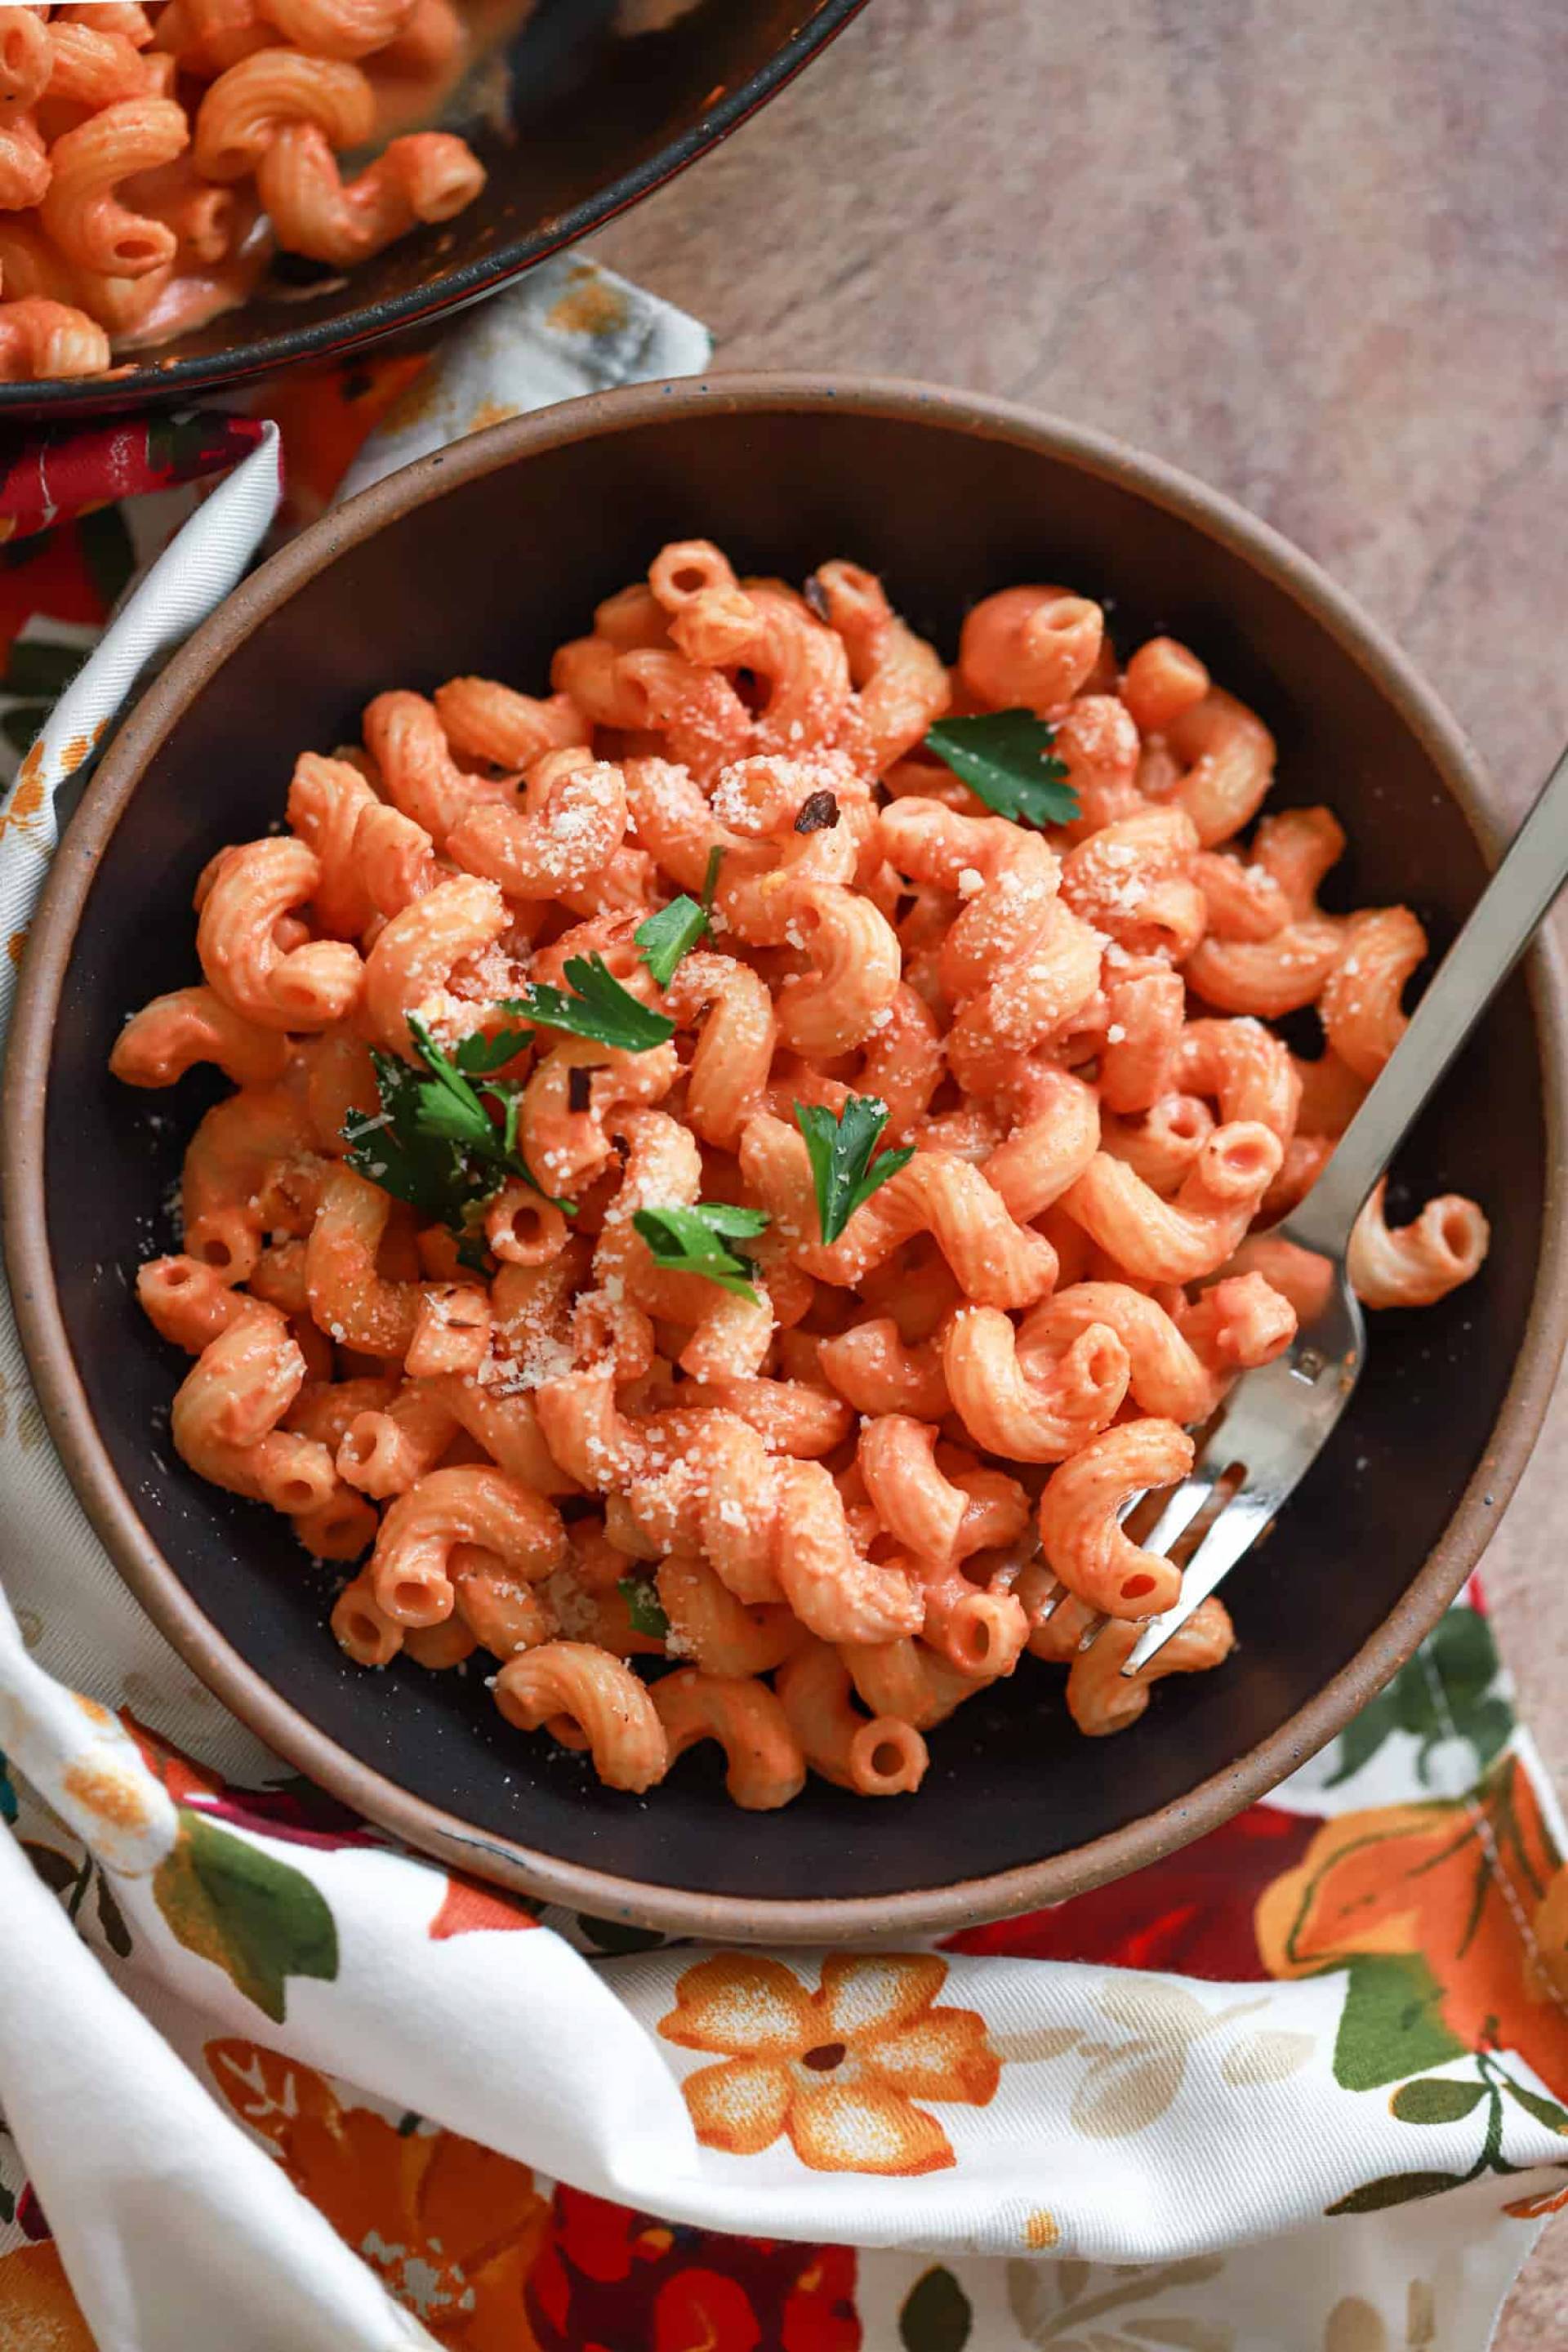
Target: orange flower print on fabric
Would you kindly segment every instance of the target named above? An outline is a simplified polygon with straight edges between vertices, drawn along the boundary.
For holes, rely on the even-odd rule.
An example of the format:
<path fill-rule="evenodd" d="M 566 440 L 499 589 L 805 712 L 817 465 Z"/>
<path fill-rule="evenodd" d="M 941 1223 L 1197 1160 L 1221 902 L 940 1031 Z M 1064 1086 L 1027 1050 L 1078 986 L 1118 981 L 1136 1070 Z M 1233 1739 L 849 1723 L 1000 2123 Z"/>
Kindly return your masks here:
<path fill-rule="evenodd" d="M 1400 1805 L 1342 1815 L 1321 1825 L 1299 1865 L 1274 1882 L 1258 1901 L 1256 1922 L 1259 1949 L 1272 1976 L 1289 1979 L 1355 1964 L 1359 1959 L 1407 1960 L 1429 1972 L 1439 2025 L 1463 2049 L 1512 2050 L 1560 2094 L 1568 2087 L 1568 1977 L 1562 1948 L 1568 1937 L 1568 1887 L 1529 1777 L 1515 1757 L 1504 1755 L 1470 1798 Z"/>
<path fill-rule="evenodd" d="M 1568 1864 L 1558 1867 L 1532 1924 L 1542 1969 L 1564 2008 L 1568 2010 Z"/>
<path fill-rule="evenodd" d="M 67 2278 L 53 2239 L 22 2246 L 0 2258 L 0 2343 L 7 2352 L 94 2352 L 93 2341 Z"/>
<path fill-rule="evenodd" d="M 1547 2218 L 1568 2208 L 1568 2185 L 1552 2191 L 1546 2191 L 1505 2203 L 1503 2210 L 1510 2217 L 1528 2220 L 1539 2220 Z"/>
<path fill-rule="evenodd" d="M 448 1874 L 442 1900 L 427 1928 L 429 1939 L 437 1941 L 474 1932 L 527 1930 L 538 1927 L 537 1917 L 519 1900 L 509 1899 L 457 1873 Z"/>
<path fill-rule="evenodd" d="M 526 2167 L 454 2133 L 397 2126 L 372 2109 L 348 2105 L 315 2070 L 245 2041 L 226 2039 L 207 2043 L 204 2052 L 215 2084 L 238 2116 L 271 2143 L 291 2181 L 314 2203 L 347 2243 L 372 2265 L 390 2293 L 415 2312 L 437 2342 L 455 2352 L 538 2352 L 524 2305 L 525 2282 L 549 2230 L 549 2210 Z"/>
<path fill-rule="evenodd" d="M 289 537 L 322 514 L 361 446 L 430 363 L 428 350 L 411 353 L 357 354 L 348 362 L 332 362 L 297 370 L 267 388 L 264 413 L 279 425 L 284 446 L 285 502 L 278 530 Z"/>
<path fill-rule="evenodd" d="M 816 2170 L 913 2176 L 951 2167 L 956 2160 L 945 2131 L 917 2100 L 985 2105 L 996 2092 L 1002 2068 L 975 2011 L 934 2006 L 949 1964 L 931 1955 L 830 1956 L 824 1963 L 819 1989 L 811 1993 L 792 1968 L 769 1958 L 731 1952 L 704 1961 L 684 1972 L 676 1988 L 676 2008 L 659 2022 L 659 2033 L 680 2047 L 720 2054 L 722 2062 L 690 2074 L 681 2086 L 701 2143 L 734 2155 L 757 2155 L 785 2134 L 800 2161 Z"/>
<path fill-rule="evenodd" d="M 42 746 L 35 744 L 27 752 L 17 773 L 13 789 L 7 797 L 0 788 L 0 838 L 10 829 L 24 830 L 36 822 L 43 809 L 45 795 Z"/>

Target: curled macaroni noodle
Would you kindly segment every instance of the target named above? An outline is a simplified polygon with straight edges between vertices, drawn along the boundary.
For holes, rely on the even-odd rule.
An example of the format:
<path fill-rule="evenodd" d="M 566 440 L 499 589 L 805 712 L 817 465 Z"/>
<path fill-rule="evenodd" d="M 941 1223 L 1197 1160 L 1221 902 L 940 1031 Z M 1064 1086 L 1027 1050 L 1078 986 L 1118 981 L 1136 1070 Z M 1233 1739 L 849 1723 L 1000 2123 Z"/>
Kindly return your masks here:
<path fill-rule="evenodd" d="M 1380 1182 L 1353 1227 L 1347 1266 L 1356 1293 L 1369 1307 L 1429 1306 L 1474 1276 L 1483 1262 L 1489 1244 L 1489 1224 L 1477 1204 L 1458 1195 L 1445 1195 L 1428 1202 L 1411 1223 L 1392 1229 L 1385 1220 L 1386 1180 Z"/>
<path fill-rule="evenodd" d="M 918 1788 L 930 1761 L 924 1739 L 912 1723 L 887 1714 L 868 1720 L 852 1705 L 850 1671 L 837 1652 L 824 1644 L 813 1642 L 785 1663 L 778 1675 L 778 1694 L 786 1718 L 806 1763 L 823 1777 L 863 1795 L 889 1795 L 910 1792 Z"/>
<path fill-rule="evenodd" d="M 527 1582 L 540 1580 L 565 1564 L 565 1534 L 555 1507 L 497 1468 L 483 1466 L 435 1469 L 395 1499 L 380 1523 L 371 1572 L 379 1607 L 395 1621 L 410 1625 L 430 1624 L 449 1616 L 454 1603 L 451 1555 L 455 1547 L 479 1546 Z"/>
<path fill-rule="evenodd" d="M 566 1745 L 587 1747 L 599 1778 L 610 1786 L 638 1793 L 664 1777 L 670 1761 L 670 1744 L 653 1695 L 623 1662 L 595 1644 L 554 1639 L 510 1658 L 497 1675 L 494 1687 L 497 1704 L 506 1719 L 521 1729 L 548 1728 Z"/>
<path fill-rule="evenodd" d="M 1180 1572 L 1168 1560 L 1141 1549 L 1122 1530 L 1119 1516 L 1123 1504 L 1146 1489 L 1176 1483 L 1192 1468 L 1193 1441 L 1175 1423 L 1146 1418 L 1103 1431 L 1085 1444 L 1049 1482 L 1040 1500 L 1039 1525 L 1043 1555 L 1068 1590 L 1110 1617 L 1138 1619 L 1160 1613 L 1173 1603 L 1180 1592 Z"/>
<path fill-rule="evenodd" d="M 686 1666 L 666 1676 L 653 1686 L 652 1700 L 665 1736 L 671 1763 L 699 1740 L 714 1739 L 724 1748 L 727 1768 L 724 1783 L 734 1803 L 745 1810 L 773 1810 L 790 1801 L 805 1785 L 805 1756 L 781 1700 L 766 1684 L 753 1677 L 720 1677 Z"/>
<path fill-rule="evenodd" d="M 789 1803 L 810 1773 L 862 1796 L 915 1792 L 937 1729 L 970 1696 L 1048 1665 L 1071 1723 L 1094 1737 L 1135 1724 L 1159 1675 L 1219 1668 L 1234 1639 L 1216 1599 L 1133 1681 L 1121 1675 L 1141 1623 L 1180 1594 L 1182 1568 L 1139 1545 L 1132 1498 L 1178 1481 L 1230 1383 L 1279 1355 L 1322 1301 L 1325 1267 L 1267 1229 L 1311 1184 L 1400 1035 L 1426 934 L 1408 908 L 1325 914 L 1317 897 L 1345 841 L 1326 808 L 1257 816 L 1275 761 L 1268 730 L 1173 639 L 1140 644 L 1120 672 L 1100 606 L 1059 585 L 1005 588 L 970 612 L 952 673 L 858 565 L 826 562 L 804 588 L 740 576 L 710 541 L 672 542 L 534 677 L 388 689 L 363 712 L 362 742 L 300 752 L 279 832 L 217 853 L 196 883 L 198 978 L 133 1013 L 112 1048 L 114 1076 L 143 1090 L 213 1069 L 233 1087 L 196 1124 L 184 1163 L 180 1244 L 138 1269 L 137 1297 L 156 1339 L 179 1351 L 174 1444 L 190 1470 L 287 1517 L 306 1549 L 340 1569 L 331 1629 L 349 1659 L 404 1675 L 494 1660 L 493 1702 L 521 1734 L 543 1730 L 616 1790 L 650 1790 L 685 1753 L 748 1811 Z M 334 158 L 367 119 L 363 59 L 438 49 L 442 24 L 406 0 L 174 0 L 162 32 L 205 89 L 195 159 L 223 184 L 310 151 L 328 208 L 341 197 Z M 1078 812 L 1043 830 L 982 803 L 926 742 L 953 702 L 964 716 L 1024 708 L 1049 723 Z M 1381 1186 L 1356 1225 L 1350 1270 L 1369 1306 L 1429 1305 L 1481 1268 L 1489 1233 L 1476 1203 L 1446 1195 L 1391 1226 Z M 60 73 L 130 76 L 152 53 L 130 16 L 65 49 Z M 23 100 L 55 55 L 26 32 L 0 58 Z M 187 181 L 139 176 L 154 226 L 190 201 Z M 1269 1023 L 1315 1007 L 1324 1050 L 1293 1052 Z M 122 233 L 115 180 L 100 171 L 91 236 Z M 149 85 L 115 104 L 167 104 Z"/>
<path fill-rule="evenodd" d="M 110 1073 L 126 1083 L 153 1088 L 170 1086 L 197 1063 L 214 1063 L 237 1087 L 266 1086 L 282 1078 L 290 1060 L 288 1039 L 275 1029 L 258 1026 L 209 987 L 188 987 L 152 1001 L 125 1023 L 110 1059 Z"/>
<path fill-rule="evenodd" d="M 1374 1079 L 1402 1037 L 1407 1021 L 1400 1006 L 1405 985 L 1426 956 L 1427 943 L 1423 927 L 1408 908 L 1395 908 L 1361 917 L 1352 924 L 1349 947 L 1323 988 L 1319 1006 L 1330 1049 L 1360 1080 Z"/>

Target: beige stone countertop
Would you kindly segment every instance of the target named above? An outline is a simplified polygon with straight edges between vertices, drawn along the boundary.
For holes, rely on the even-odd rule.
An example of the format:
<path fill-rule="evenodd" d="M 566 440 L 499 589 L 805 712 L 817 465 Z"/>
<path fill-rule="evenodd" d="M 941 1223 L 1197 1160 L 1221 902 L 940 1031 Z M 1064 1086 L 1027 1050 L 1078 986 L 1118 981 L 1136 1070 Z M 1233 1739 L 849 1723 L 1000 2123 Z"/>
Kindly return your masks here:
<path fill-rule="evenodd" d="M 594 241 L 595 255 L 703 317 L 715 331 L 717 364 L 890 371 L 1014 398 L 1124 436 L 1226 491 L 1301 544 L 1401 642 L 1471 732 L 1509 806 L 1521 811 L 1568 734 L 1568 215 L 1562 180 L 1568 15 L 1561 0 L 1399 0 L 1370 8 L 1360 0 L 874 0 L 795 84 L 725 147 Z M 1555 1545 L 1568 1503 L 1568 1394 L 1561 1391 L 1532 1464 L 1487 1558 L 1487 1582 L 1525 1711 L 1562 1790 L 1568 1786 L 1568 1595 Z M 1568 2341 L 1568 2215 L 1552 2223 L 1509 2303 L 1495 2352 L 1559 2352 Z"/>

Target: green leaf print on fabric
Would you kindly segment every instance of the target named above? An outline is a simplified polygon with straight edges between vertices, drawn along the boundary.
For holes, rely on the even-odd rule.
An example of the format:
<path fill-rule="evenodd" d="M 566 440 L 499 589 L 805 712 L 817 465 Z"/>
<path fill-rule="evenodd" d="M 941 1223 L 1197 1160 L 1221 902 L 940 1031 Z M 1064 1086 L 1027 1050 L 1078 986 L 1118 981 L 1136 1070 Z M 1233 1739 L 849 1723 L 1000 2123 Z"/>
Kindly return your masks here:
<path fill-rule="evenodd" d="M 198 1813 L 182 1806 L 177 1843 L 153 1876 L 153 1894 L 159 1907 L 178 1942 L 226 1971 L 239 1991 L 278 2023 L 285 2019 L 287 1979 L 292 1974 L 332 1980 L 339 1967 L 337 1937 L 330 1908 L 313 1883 L 302 1873 L 217 1826 Z"/>
<path fill-rule="evenodd" d="M 1485 2104 L 1484 2128 L 1479 2150 L 1465 2174 L 1416 2172 L 1382 2177 L 1325 2209 L 1330 2216 L 1370 2211 L 1465 2185 L 1489 2172 L 1507 2177 L 1522 2168 L 1504 2155 L 1505 2099 L 1510 2097 L 1533 2116 L 1560 2130 L 1568 2120 L 1563 2110 L 1514 2083 L 1496 2057 L 1481 2050 L 1470 2053 L 1479 2078 L 1473 2083 L 1426 2077 L 1405 2084 L 1390 2097 L 1390 2111 L 1397 2121 L 1418 2126 L 1439 2126 L 1458 2122 Z"/>
<path fill-rule="evenodd" d="M 74 1925 L 80 1921 L 89 1892 L 94 1895 L 99 1923 L 109 1949 L 119 1958 L 128 1958 L 134 1943 L 106 1873 L 96 1856 L 85 1848 L 79 1849 L 79 1859 L 41 1842 L 23 1839 L 21 1846 L 37 1874 L 56 1895 L 63 1899 L 68 1916 Z"/>
<path fill-rule="evenodd" d="M 1333 2069 L 1336 2081 L 1347 2090 L 1366 2090 L 1404 2079 L 1465 2054 L 1467 2046 L 1441 2021 L 1441 1991 L 1425 1958 L 1419 1954 L 1359 1957 L 1349 1967 L 1350 1984 L 1335 2044 Z"/>
<path fill-rule="evenodd" d="M 107 1876 L 100 1870 L 96 1886 L 96 1900 L 99 1921 L 110 1948 L 121 1958 L 128 1958 L 133 1946 L 131 1934 Z"/>
<path fill-rule="evenodd" d="M 84 1885 L 86 1874 L 74 1858 L 39 1841 L 22 1840 L 22 1847 L 36 1873 L 56 1895 L 69 1894 L 78 1887 L 79 1879 Z"/>
<path fill-rule="evenodd" d="M 1536 2120 L 1560 2134 L 1568 2135 L 1568 2110 L 1555 2101 L 1541 2095 L 1506 2078 L 1501 2086 L 1508 2096 Z"/>
<path fill-rule="evenodd" d="M 1463 2118 L 1487 2095 L 1487 2085 L 1481 2082 L 1462 2082 L 1424 2077 L 1402 2084 L 1390 2100 L 1390 2111 L 1397 2120 L 1416 2125 L 1441 2126 Z"/>
<path fill-rule="evenodd" d="M 972 2335 L 973 2311 L 967 2296 L 951 2271 L 940 2265 L 929 2270 L 918 2280 L 902 2305 L 899 2317 L 900 2339 L 906 2352 L 963 2352 Z"/>
<path fill-rule="evenodd" d="M 1364 2184 L 1325 2210 L 1330 2216 L 1346 2216 L 1365 2213 L 1440 2194 L 1463 2184 L 1466 2175 L 1438 2171 L 1415 2171 L 1384 2177 Z"/>
<path fill-rule="evenodd" d="M 1340 1738 L 1336 1769 L 1326 1785 L 1335 1787 L 1356 1774 L 1397 1730 L 1419 1740 L 1415 1767 L 1423 1785 L 1430 1786 L 1429 1759 L 1440 1741 L 1456 1737 L 1468 1743 L 1475 1754 L 1474 1774 L 1478 1779 L 1506 1743 L 1513 1727 L 1514 1715 L 1506 1699 L 1489 1690 L 1500 1673 L 1500 1660 L 1488 1622 L 1478 1611 L 1461 1605 L 1452 1609 L 1384 1691 L 1355 1717 Z"/>

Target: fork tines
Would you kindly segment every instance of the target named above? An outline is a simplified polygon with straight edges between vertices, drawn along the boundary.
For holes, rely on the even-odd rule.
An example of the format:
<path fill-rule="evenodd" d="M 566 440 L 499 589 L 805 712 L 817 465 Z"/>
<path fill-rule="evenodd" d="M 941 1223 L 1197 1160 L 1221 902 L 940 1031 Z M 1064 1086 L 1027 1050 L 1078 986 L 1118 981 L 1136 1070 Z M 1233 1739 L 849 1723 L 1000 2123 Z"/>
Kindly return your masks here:
<path fill-rule="evenodd" d="M 1300 1344 L 1288 1354 L 1243 1376 L 1210 1425 L 1190 1475 L 1171 1492 L 1139 1546 L 1183 1566 L 1181 1592 L 1170 1609 L 1146 1621 L 1120 1673 L 1130 1679 L 1141 1671 L 1182 1628 L 1260 1538 L 1327 1440 L 1353 1387 L 1360 1362 L 1359 1330 L 1351 1309 L 1343 1332 L 1352 1343 L 1323 1346 Z M 1047 1621 L 1068 1592 L 1058 1580 L 1037 1613 Z M 1079 1651 L 1091 1647 L 1110 1621 L 1101 1613 L 1086 1628 Z M 1125 1522 L 1148 1498 L 1134 1495 L 1117 1515 Z"/>

